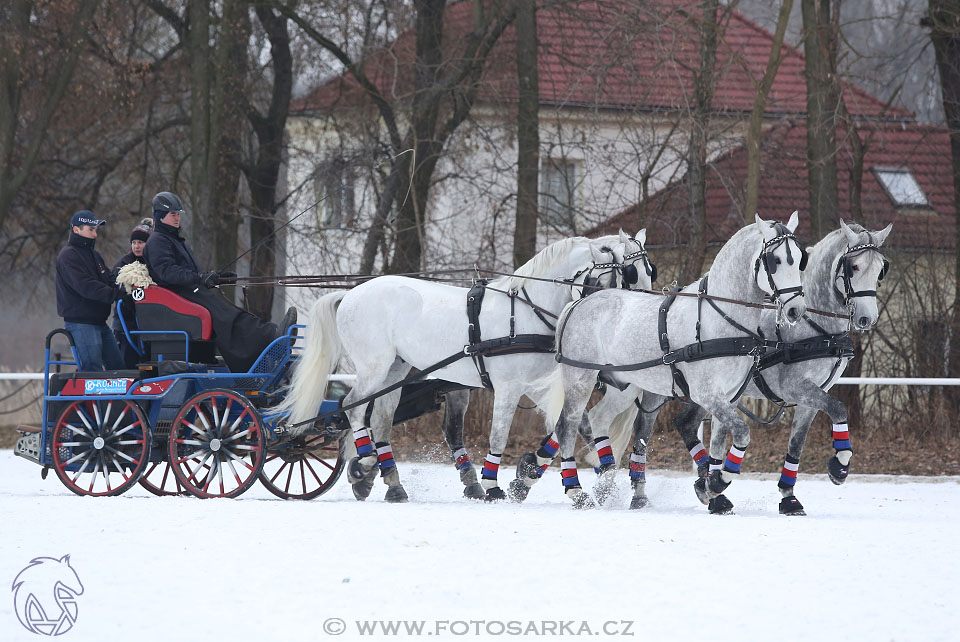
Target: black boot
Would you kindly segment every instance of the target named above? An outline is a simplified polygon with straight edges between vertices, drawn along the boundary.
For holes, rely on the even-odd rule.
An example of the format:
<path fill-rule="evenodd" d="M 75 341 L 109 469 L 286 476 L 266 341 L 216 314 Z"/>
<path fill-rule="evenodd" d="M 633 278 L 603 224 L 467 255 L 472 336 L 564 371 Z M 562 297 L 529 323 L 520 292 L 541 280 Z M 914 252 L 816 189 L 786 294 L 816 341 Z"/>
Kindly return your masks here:
<path fill-rule="evenodd" d="M 293 327 L 292 331 L 290 330 L 291 326 L 295 325 L 297 321 L 297 311 L 295 307 L 291 306 L 287 310 L 284 316 L 278 326 L 278 331 L 277 338 L 290 334 L 296 336 L 297 329 Z"/>

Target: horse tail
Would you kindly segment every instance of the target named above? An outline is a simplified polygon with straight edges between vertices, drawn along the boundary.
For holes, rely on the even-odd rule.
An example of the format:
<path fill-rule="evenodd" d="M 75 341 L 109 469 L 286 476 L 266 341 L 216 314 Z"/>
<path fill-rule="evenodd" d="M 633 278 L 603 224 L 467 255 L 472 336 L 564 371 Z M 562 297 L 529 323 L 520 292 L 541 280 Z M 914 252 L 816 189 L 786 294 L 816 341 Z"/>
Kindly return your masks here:
<path fill-rule="evenodd" d="M 291 382 L 285 399 L 276 409 L 281 412 L 290 411 L 290 423 L 295 423 L 308 420 L 316 415 L 318 407 L 325 397 L 329 376 L 336 368 L 341 358 L 342 346 L 336 324 L 336 315 L 337 309 L 346 292 L 336 292 L 321 297 L 311 309 L 305 332 L 305 346 L 293 371 Z"/>
<path fill-rule="evenodd" d="M 618 463 L 627 447 L 633 443 L 634 434 L 633 430 L 635 421 L 639 410 L 635 403 L 631 403 L 628 407 L 616 416 L 613 420 L 610 427 L 608 436 L 610 440 L 613 454 Z"/>
<path fill-rule="evenodd" d="M 549 431 L 556 425 L 562 413 L 564 400 L 564 389 L 562 377 L 562 371 L 561 367 L 555 367 L 550 374 L 544 376 L 533 382 L 533 397 L 537 402 L 538 408 L 543 415 Z"/>

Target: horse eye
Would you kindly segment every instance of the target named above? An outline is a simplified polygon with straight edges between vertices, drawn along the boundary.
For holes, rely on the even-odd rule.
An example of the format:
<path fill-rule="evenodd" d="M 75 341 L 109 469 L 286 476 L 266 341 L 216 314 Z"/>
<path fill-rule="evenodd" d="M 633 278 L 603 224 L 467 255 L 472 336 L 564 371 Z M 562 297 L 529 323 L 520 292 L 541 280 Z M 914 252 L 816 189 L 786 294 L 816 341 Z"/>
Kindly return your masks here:
<path fill-rule="evenodd" d="M 858 271 L 860 270 L 860 266 L 856 264 L 853 265 L 853 269 L 854 271 Z"/>
<path fill-rule="evenodd" d="M 779 257 L 775 257 L 775 261 L 777 265 L 780 265 L 782 262 L 780 258 Z"/>

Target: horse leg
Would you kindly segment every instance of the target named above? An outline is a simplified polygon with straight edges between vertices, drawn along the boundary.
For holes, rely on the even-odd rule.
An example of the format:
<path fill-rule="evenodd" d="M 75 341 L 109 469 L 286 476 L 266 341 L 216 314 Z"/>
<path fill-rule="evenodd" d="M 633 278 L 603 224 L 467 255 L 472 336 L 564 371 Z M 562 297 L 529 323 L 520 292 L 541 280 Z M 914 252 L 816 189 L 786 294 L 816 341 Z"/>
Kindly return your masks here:
<path fill-rule="evenodd" d="M 706 483 L 710 470 L 710 456 L 702 441 L 700 429 L 708 413 L 701 407 L 694 403 L 685 404 L 674 420 L 674 426 L 688 451 L 697 469 L 697 479 L 694 483 L 694 490 L 699 500 L 706 506 L 709 502 L 709 498 L 706 487 Z"/>
<path fill-rule="evenodd" d="M 509 484 L 508 497 L 515 502 L 521 502 L 526 499 L 532 486 L 539 480 L 550 465 L 559 450 L 558 434 L 556 430 L 543 439 L 539 448 L 536 452 L 525 453 L 518 461 L 515 478 Z M 583 424 L 587 423 L 587 430 L 589 435 L 589 424 L 584 413 L 580 427 L 578 431 L 583 429 Z M 564 422 L 563 416 L 557 421 Z"/>
<path fill-rule="evenodd" d="M 575 454 L 576 429 L 591 395 L 596 376 L 595 372 L 565 366 L 561 366 L 561 370 L 564 389 L 564 400 L 561 418 L 557 426 L 557 435 L 562 459 L 561 468 L 561 479 L 565 493 L 571 500 L 575 509 L 595 508 L 595 504 L 589 494 L 584 492 L 578 478 Z"/>
<path fill-rule="evenodd" d="M 464 446 L 463 432 L 464 422 L 464 417 L 469 401 L 469 390 L 458 390 L 445 393 L 444 412 L 442 427 L 444 438 L 452 454 L 452 458 L 459 473 L 460 479 L 464 486 L 464 496 L 471 499 L 484 499 L 484 490 L 479 484 L 476 471 Z"/>
<path fill-rule="evenodd" d="M 647 447 L 651 439 L 656 418 L 666 397 L 641 390 L 642 393 L 635 404 L 638 410 L 633 423 L 633 446 L 630 458 L 629 472 L 633 494 L 630 505 L 630 509 L 639 509 L 645 507 L 649 502 L 645 489 L 646 479 L 645 474 L 647 451 Z"/>
<path fill-rule="evenodd" d="M 594 489 L 594 494 L 598 502 L 602 505 L 616 488 L 615 481 L 618 460 L 626 441 L 620 433 L 626 433 L 633 424 L 636 410 L 636 395 L 612 390 L 590 412 L 590 423 L 596 427 L 593 443 L 600 465 L 594 469 L 599 477 Z M 617 450 L 614 449 L 610 433 L 614 435 L 618 443 Z"/>
<path fill-rule="evenodd" d="M 788 446 L 788 450 L 778 485 L 782 497 L 779 507 L 780 514 L 791 516 L 802 516 L 806 514 L 802 505 L 793 493 L 797 478 L 800 458 L 810 426 L 818 411 L 817 409 L 804 406 L 797 406 L 795 413 Z"/>
<path fill-rule="evenodd" d="M 495 394 L 494 400 L 492 425 L 489 440 L 490 449 L 485 459 L 481 474 L 481 485 L 485 492 L 485 501 L 499 501 L 505 499 L 506 495 L 498 484 L 498 472 L 502 455 L 509 436 L 509 432 L 518 401 L 522 393 L 518 390 L 502 386 Z"/>
<path fill-rule="evenodd" d="M 393 419 L 402 390 L 395 390 L 351 411 L 351 426 L 358 426 L 354 430 L 354 438 L 358 456 L 348 463 L 348 476 L 355 497 L 361 502 L 369 495 L 378 472 L 382 475 L 387 486 L 400 488 L 392 491 L 388 488 L 387 501 L 406 501 L 406 495 L 399 483 L 399 478 L 389 442 Z M 362 391 L 355 387 L 344 399 L 344 405 L 351 403 L 351 396 L 362 398 L 403 379 L 410 370 L 410 365 L 396 358 L 376 387 L 367 384 Z M 362 376 L 358 369 L 358 382 L 371 380 Z"/>
<path fill-rule="evenodd" d="M 734 505 L 723 494 L 739 473 L 744 455 L 750 440 L 749 428 L 732 406 L 719 403 L 708 409 L 712 411 L 713 416 L 710 452 L 710 472 L 707 484 L 709 511 L 713 514 L 726 514 L 732 511 Z M 723 454 L 727 430 L 732 434 L 733 442 L 725 458 L 721 462 L 720 458 Z"/>

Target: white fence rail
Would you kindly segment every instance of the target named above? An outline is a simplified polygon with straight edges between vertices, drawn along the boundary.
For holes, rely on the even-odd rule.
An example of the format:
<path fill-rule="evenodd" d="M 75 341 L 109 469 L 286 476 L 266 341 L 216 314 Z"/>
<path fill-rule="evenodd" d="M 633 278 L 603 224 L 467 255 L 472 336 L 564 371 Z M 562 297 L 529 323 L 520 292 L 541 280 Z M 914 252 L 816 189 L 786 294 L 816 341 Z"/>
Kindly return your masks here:
<path fill-rule="evenodd" d="M 960 386 L 960 378 L 896 378 L 874 377 L 842 377 L 838 379 L 837 384 L 844 385 L 887 385 L 910 386 Z M 19 373 L 0 373 L 0 380 L 42 380 L 44 377 L 43 373 L 33 373 L 21 372 Z M 356 380 L 356 375 L 350 374 L 334 374 L 330 376 L 330 381 L 352 382 Z"/>

